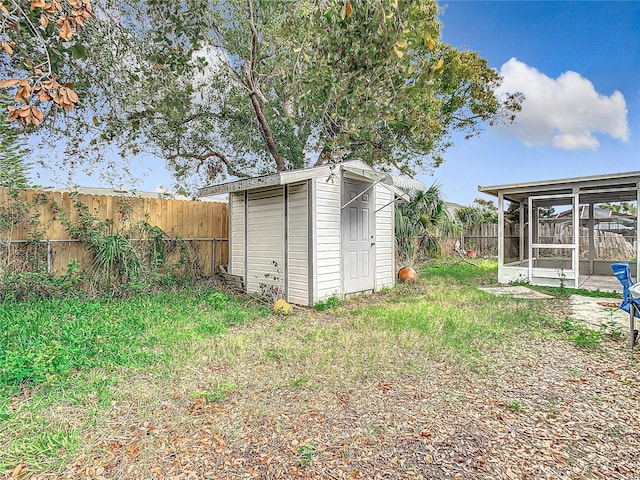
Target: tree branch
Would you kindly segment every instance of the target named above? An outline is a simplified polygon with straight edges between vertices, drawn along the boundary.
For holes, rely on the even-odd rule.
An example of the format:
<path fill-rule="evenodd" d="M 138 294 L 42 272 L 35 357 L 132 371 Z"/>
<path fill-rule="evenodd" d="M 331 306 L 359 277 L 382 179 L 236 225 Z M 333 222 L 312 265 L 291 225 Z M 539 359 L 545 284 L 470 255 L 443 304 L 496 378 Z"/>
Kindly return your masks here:
<path fill-rule="evenodd" d="M 233 163 L 223 154 L 219 152 L 215 151 L 210 151 L 206 153 L 201 155 L 194 155 L 193 158 L 199 161 L 199 163 L 196 168 L 197 172 L 203 164 L 211 157 L 216 157 L 224 164 L 228 174 L 241 178 L 247 178 L 250 176 L 245 173 L 241 172 L 237 170 L 233 167 Z"/>
<path fill-rule="evenodd" d="M 259 38 L 254 19 L 252 0 L 247 0 L 248 15 L 251 34 L 251 41 L 250 58 L 246 68 L 245 79 L 246 85 L 249 89 L 249 98 L 256 114 L 260 132 L 264 139 L 270 153 L 275 161 L 277 170 L 282 171 L 286 170 L 283 158 L 278 152 L 276 143 L 267 120 L 264 114 L 262 106 L 259 100 L 259 91 L 255 81 L 254 75 L 257 67 Z"/>
<path fill-rule="evenodd" d="M 29 16 L 21 7 L 19 3 L 15 0 L 10 0 L 10 3 L 13 4 L 14 8 L 13 12 L 17 11 L 24 21 L 28 24 L 29 28 L 32 32 L 37 41 L 41 46 L 46 58 L 47 72 L 48 77 L 54 74 L 53 73 L 49 52 L 47 48 L 47 44 L 41 34 L 39 29 L 33 24 Z"/>

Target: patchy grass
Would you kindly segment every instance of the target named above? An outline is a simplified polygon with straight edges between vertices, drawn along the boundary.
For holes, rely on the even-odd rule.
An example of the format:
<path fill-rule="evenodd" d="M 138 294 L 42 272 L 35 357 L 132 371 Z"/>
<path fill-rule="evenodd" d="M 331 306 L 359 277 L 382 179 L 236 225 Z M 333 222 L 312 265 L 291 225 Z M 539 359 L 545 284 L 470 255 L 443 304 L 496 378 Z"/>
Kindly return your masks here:
<path fill-rule="evenodd" d="M 220 334 L 233 325 L 264 314 L 264 310 L 255 308 L 238 299 L 220 309 L 216 294 L 210 295 L 206 292 L 195 293 L 190 291 L 179 294 L 161 294 L 135 297 L 127 300 L 97 301 L 85 302 L 77 299 L 16 303 L 4 303 L 0 308 L 0 393 L 7 393 L 25 384 L 57 382 L 73 372 L 84 371 L 98 367 L 115 367 L 143 368 L 147 365 L 166 361 L 170 346 L 188 343 L 203 337 Z"/>
<path fill-rule="evenodd" d="M 508 340 L 524 328 L 531 331 L 550 325 L 552 319 L 540 306 L 537 300 L 516 299 L 503 296 L 496 296 L 477 289 L 479 285 L 495 284 L 497 273 L 495 261 L 479 260 L 475 266 L 464 263 L 453 264 L 443 263 L 433 263 L 420 271 L 420 284 L 416 287 L 409 285 L 400 287 L 380 302 L 353 309 L 350 313 L 375 321 L 379 328 L 389 329 L 397 334 L 409 330 L 415 331 L 424 338 L 423 342 L 428 345 L 428 350 L 432 356 L 444 355 L 454 352 L 463 363 L 479 357 Z"/>
<path fill-rule="evenodd" d="M 563 301 L 521 299 L 491 295 L 477 289 L 478 285 L 495 284 L 496 263 L 479 260 L 476 267 L 463 263 L 433 263 L 420 270 L 419 284 L 399 286 L 376 295 L 332 303 L 325 311 L 297 308 L 293 315 L 280 319 L 242 300 L 207 291 L 95 304 L 76 302 L 80 342 L 71 341 L 73 329 L 56 337 L 79 352 L 59 364 L 74 366 L 6 384 L 7 397 L 0 397 L 0 445 L 0 471 L 9 472 L 20 464 L 27 474 L 69 477 L 148 478 L 199 475 L 214 471 L 222 478 L 415 478 L 475 478 L 540 477 L 568 478 L 580 469 L 586 476 L 615 471 L 633 474 L 630 453 L 638 446 L 628 427 L 634 411 L 627 408 L 638 373 L 630 356 L 624 357 L 606 337 L 589 348 L 578 348 L 572 333 L 563 331 Z M 69 308 L 25 304 L 21 307 L 63 316 Z M 95 349 L 97 334 L 118 344 L 119 352 Z M 588 452 L 613 449 L 620 460 L 614 465 Z M 40 333 L 40 345 L 55 328 L 55 321 Z M 28 347 L 27 339 L 16 333 L 15 339 Z"/>
<path fill-rule="evenodd" d="M 570 319 L 567 319 L 562 322 L 562 328 L 569 336 L 575 344 L 577 346 L 581 348 L 593 348 L 601 342 L 606 329 L 606 326 L 600 330 L 593 330 L 581 323 Z M 612 338 L 620 339 L 620 335 L 613 333 Z"/>
<path fill-rule="evenodd" d="M 80 444 L 79 432 L 109 406 L 122 382 L 139 375 L 161 375 L 173 370 L 193 353 L 194 345 L 227 331 L 230 326 L 264 316 L 266 311 L 241 298 L 224 299 L 225 309 L 220 308 L 221 296 L 204 289 L 179 293 L 138 296 L 126 300 L 84 301 L 77 299 L 5 303 L 0 306 L 0 443 L 7 446 L 0 450 L 0 472 L 22 461 L 37 470 L 51 468 L 64 463 Z M 86 415 L 76 418 L 65 418 L 64 408 L 87 407 Z M 225 393 L 224 386 L 206 393 L 214 401 Z M 50 415 L 42 416 L 41 411 L 48 411 Z"/>
<path fill-rule="evenodd" d="M 622 293 L 618 291 L 607 291 L 583 289 L 569 288 L 565 286 L 563 287 L 556 287 L 532 285 L 527 282 L 512 282 L 513 285 L 520 285 L 545 294 L 558 298 L 565 299 L 572 295 L 578 295 L 595 298 L 622 298 Z"/>
<path fill-rule="evenodd" d="M 436 285 L 444 284 L 470 287 L 474 287 L 480 285 L 491 285 L 497 283 L 497 263 L 493 261 L 481 259 L 474 259 L 474 265 L 454 260 L 454 262 L 444 261 L 433 262 L 420 269 L 420 282 L 432 284 L 432 279 Z"/>

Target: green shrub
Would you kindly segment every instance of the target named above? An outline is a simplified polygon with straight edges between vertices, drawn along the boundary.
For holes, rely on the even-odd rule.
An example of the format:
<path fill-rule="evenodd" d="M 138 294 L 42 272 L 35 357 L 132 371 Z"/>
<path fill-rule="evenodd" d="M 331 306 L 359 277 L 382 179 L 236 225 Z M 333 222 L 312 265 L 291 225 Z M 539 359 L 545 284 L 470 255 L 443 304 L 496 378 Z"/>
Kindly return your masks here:
<path fill-rule="evenodd" d="M 316 311 L 325 311 L 334 308 L 338 307 L 340 304 L 340 300 L 339 298 L 335 296 L 331 296 L 331 297 L 323 301 L 316 303 L 314 307 Z"/>
<path fill-rule="evenodd" d="M 209 296 L 207 300 L 208 304 L 215 310 L 218 311 L 223 310 L 229 301 L 229 297 L 221 292 L 215 292 Z"/>
<path fill-rule="evenodd" d="M 593 348 L 601 342 L 602 338 L 602 331 L 592 330 L 580 323 L 570 320 L 565 320 L 562 324 L 563 330 L 568 333 L 575 345 L 581 348 Z"/>
<path fill-rule="evenodd" d="M 512 399 L 507 402 L 507 406 L 510 411 L 514 413 L 524 412 L 525 410 L 524 406 L 517 400 L 516 399 Z"/>
<path fill-rule="evenodd" d="M 70 276 L 59 277 L 43 272 L 33 272 L 26 271 L 15 273 L 6 273 L 2 279 L 2 283 L 0 291 L 0 301 L 16 301 L 49 299 L 65 297 L 72 297 L 78 295 L 78 284 L 83 280 L 82 276 Z"/>

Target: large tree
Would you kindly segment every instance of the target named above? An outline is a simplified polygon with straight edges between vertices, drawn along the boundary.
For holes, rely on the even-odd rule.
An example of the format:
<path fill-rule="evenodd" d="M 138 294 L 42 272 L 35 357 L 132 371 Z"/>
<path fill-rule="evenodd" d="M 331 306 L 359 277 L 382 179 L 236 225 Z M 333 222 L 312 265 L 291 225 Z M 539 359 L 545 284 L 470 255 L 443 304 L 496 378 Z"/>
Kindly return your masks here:
<path fill-rule="evenodd" d="M 89 161 L 116 149 L 125 157 L 145 152 L 166 160 L 179 177 L 203 169 L 210 181 L 229 175 L 245 176 L 357 157 L 376 165 L 409 173 L 439 165 L 455 129 L 475 136 L 485 121 L 511 120 L 519 107 L 518 95 L 497 99 L 495 91 L 502 79 L 475 52 L 459 51 L 441 41 L 435 0 L 187 0 L 175 3 L 155 0 L 105 0 L 96 10 L 95 19 L 83 29 L 83 45 L 69 61 L 69 68 L 82 75 L 73 88 L 81 94 L 83 110 L 61 117 L 47 119 L 47 128 L 57 129 L 68 142 L 68 159 Z"/>

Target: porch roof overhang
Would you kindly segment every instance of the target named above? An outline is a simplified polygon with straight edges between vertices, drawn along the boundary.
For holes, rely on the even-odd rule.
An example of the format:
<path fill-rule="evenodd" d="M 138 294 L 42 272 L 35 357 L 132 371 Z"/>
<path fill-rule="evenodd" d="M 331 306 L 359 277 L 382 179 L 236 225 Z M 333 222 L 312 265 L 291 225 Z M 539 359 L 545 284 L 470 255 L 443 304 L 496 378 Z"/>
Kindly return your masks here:
<path fill-rule="evenodd" d="M 570 178 L 491 186 L 478 186 L 478 191 L 498 197 L 500 193 L 506 201 L 527 204 L 528 197 L 542 195 L 567 195 L 566 203 L 560 198 L 548 199 L 538 205 L 559 205 L 572 203 L 569 197 L 577 188 L 581 203 L 598 203 L 632 201 L 636 201 L 640 184 L 640 171 L 627 172 Z"/>
<path fill-rule="evenodd" d="M 409 200 L 408 192 L 418 190 L 423 191 L 427 188 L 422 182 L 409 178 L 378 172 L 366 167 L 365 163 L 358 160 L 335 165 L 326 165 L 297 170 L 276 173 L 259 177 L 238 180 L 223 184 L 205 187 L 198 190 L 198 197 L 211 196 L 272 186 L 279 186 L 310 179 L 326 177 L 327 181 L 331 180 L 334 170 L 339 167 L 350 176 L 363 180 L 382 184 L 403 200 Z"/>

